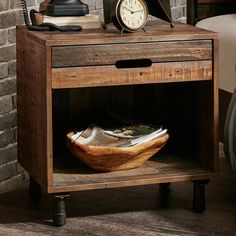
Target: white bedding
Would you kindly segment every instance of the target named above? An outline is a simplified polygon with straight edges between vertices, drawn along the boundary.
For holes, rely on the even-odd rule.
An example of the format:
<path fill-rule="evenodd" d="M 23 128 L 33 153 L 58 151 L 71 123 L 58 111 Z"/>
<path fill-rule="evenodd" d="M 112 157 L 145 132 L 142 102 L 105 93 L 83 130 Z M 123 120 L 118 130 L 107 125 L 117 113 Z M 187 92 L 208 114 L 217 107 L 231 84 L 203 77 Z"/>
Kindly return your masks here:
<path fill-rule="evenodd" d="M 224 141 L 224 150 L 225 154 L 231 165 L 232 169 L 236 170 L 236 14 L 231 14 L 227 15 L 222 15 L 205 19 L 201 21 L 197 24 L 197 27 L 217 32 L 219 33 L 219 88 L 229 92 L 234 93 L 228 109 L 225 126 Z"/>
<path fill-rule="evenodd" d="M 211 30 L 219 33 L 219 88 L 228 92 L 233 93 L 236 86 L 236 14 L 229 14 L 227 15 L 222 15 L 208 18 L 198 22 L 196 26 L 205 29 Z"/>

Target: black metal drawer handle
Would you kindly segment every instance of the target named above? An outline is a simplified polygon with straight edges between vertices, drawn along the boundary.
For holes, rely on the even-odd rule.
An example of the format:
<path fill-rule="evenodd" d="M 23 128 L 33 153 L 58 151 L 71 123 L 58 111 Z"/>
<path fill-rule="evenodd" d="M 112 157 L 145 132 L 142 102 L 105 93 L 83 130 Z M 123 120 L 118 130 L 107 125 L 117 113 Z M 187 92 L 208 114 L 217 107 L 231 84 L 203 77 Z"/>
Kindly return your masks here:
<path fill-rule="evenodd" d="M 149 67 L 153 64 L 152 63 L 151 59 L 133 59 L 129 60 L 118 60 L 115 64 L 116 68 L 136 68 L 145 67 Z"/>

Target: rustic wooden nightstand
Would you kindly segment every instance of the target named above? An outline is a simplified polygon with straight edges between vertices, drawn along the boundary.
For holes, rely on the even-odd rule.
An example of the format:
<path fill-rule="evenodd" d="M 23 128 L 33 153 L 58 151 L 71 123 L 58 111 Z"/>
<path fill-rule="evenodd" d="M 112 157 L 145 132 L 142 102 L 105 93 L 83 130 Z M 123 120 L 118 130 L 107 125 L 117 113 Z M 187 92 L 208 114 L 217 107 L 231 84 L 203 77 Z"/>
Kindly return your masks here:
<path fill-rule="evenodd" d="M 200 213 L 205 209 L 204 186 L 208 180 L 218 172 L 218 45 L 217 34 L 185 24 L 176 24 L 175 28 L 170 28 L 168 24 L 162 21 L 152 21 L 145 26 L 146 32 L 141 31 L 136 33 L 120 35 L 118 31 L 113 27 L 105 29 L 85 30 L 79 33 L 41 32 L 29 31 L 23 26 L 17 27 L 17 97 L 18 119 L 18 161 L 27 170 L 31 177 L 30 186 L 30 194 L 32 198 L 38 197 L 41 191 L 55 194 L 54 219 L 54 225 L 63 225 L 65 221 L 65 213 L 64 198 L 68 192 L 152 184 L 167 185 L 172 182 L 187 181 L 194 181 L 194 191 L 193 210 Z M 136 169 L 123 171 L 99 173 L 87 168 L 70 154 L 66 146 L 66 133 L 77 125 L 82 128 L 95 119 L 100 111 L 105 110 L 114 110 L 139 120 L 164 125 L 168 130 L 170 137 L 168 144 L 157 156 L 152 158 L 141 167 Z"/>

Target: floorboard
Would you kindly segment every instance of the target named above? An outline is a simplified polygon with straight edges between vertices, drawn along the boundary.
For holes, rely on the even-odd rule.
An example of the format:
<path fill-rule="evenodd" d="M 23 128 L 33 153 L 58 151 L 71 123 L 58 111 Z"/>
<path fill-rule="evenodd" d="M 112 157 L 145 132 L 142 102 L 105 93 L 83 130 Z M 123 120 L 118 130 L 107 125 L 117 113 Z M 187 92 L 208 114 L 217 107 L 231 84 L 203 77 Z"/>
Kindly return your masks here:
<path fill-rule="evenodd" d="M 41 200 L 38 204 L 29 203 L 28 196 L 27 182 L 15 188 L 7 191 L 1 190 L 0 197 L 0 235 L 21 235 L 27 236 L 55 235 L 59 236 L 70 235 L 132 236 L 193 236 L 197 236 L 201 235 L 205 236 L 220 236 L 224 235 L 231 236 L 236 235 L 236 173 L 231 170 L 227 161 L 222 157 L 220 160 L 220 174 L 206 186 L 206 211 L 202 214 L 196 214 L 191 211 L 192 205 L 192 183 L 188 182 L 178 183 L 173 183 L 168 190 L 164 191 L 157 185 L 153 185 L 121 188 L 106 190 L 97 190 L 72 193 L 66 202 L 67 212 L 67 224 L 59 228 L 52 226 L 52 195 L 43 196 Z"/>

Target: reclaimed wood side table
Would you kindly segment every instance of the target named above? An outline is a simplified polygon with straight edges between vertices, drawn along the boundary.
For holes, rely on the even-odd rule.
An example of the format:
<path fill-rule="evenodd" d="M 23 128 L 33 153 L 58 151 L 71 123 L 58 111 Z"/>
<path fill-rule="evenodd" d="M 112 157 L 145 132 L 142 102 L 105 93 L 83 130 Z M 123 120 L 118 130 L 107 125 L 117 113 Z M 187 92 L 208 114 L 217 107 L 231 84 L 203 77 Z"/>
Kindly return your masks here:
<path fill-rule="evenodd" d="M 160 21 L 154 21 L 147 24 L 146 31 L 120 35 L 118 31 L 114 28 L 86 30 L 78 33 L 44 32 L 28 31 L 25 26 L 17 26 L 17 97 L 18 119 L 18 161 L 30 175 L 30 198 L 37 198 L 41 191 L 48 194 L 54 194 L 54 203 L 53 220 L 55 225 L 63 225 L 65 221 L 65 197 L 69 192 L 99 189 L 155 184 L 167 185 L 172 182 L 187 181 L 192 181 L 194 186 L 193 197 L 193 211 L 202 212 L 205 208 L 204 187 L 208 180 L 218 172 L 218 42 L 216 33 L 193 27 L 189 25 L 177 23 L 175 28 L 170 28 L 166 22 Z M 66 132 L 73 128 L 75 124 L 83 128 L 104 108 L 108 110 L 115 108 L 120 112 L 146 122 L 161 124 L 167 129 L 170 136 L 167 146 L 155 157 L 146 162 L 142 167 L 131 170 L 112 172 L 99 172 L 91 170 L 81 163 L 70 154 L 66 146 Z"/>

